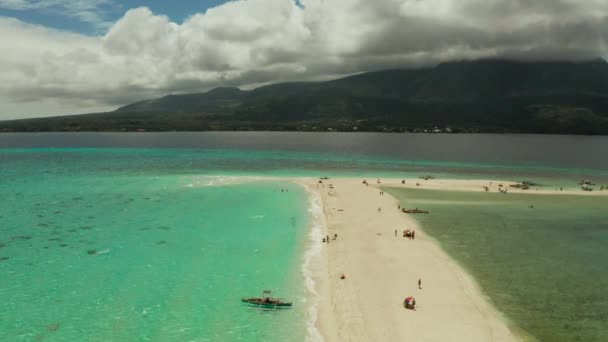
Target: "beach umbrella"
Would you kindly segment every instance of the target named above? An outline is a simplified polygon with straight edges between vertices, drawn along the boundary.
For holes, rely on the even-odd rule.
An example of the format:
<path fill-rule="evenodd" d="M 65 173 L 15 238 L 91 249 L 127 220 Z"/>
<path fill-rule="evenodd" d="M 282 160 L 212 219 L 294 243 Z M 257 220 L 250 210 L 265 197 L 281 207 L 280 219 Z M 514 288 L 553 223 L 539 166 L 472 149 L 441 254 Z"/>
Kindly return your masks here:
<path fill-rule="evenodd" d="M 411 296 L 406 298 L 405 297 L 405 301 L 409 301 L 408 302 L 412 300 L 414 298 Z"/>

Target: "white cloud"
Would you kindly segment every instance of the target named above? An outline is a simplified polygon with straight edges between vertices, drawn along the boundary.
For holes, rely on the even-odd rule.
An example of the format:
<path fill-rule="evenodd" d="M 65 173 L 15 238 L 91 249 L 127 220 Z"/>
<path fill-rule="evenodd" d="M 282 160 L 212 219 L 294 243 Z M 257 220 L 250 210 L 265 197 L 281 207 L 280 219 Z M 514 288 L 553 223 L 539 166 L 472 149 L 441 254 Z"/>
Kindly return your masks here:
<path fill-rule="evenodd" d="M 170 93 L 202 91 L 218 85 L 248 86 L 278 81 L 322 79 L 374 69 L 427 65 L 454 59 L 504 56 L 523 59 L 582 59 L 608 55 L 606 48 L 608 37 L 608 1 L 590 0 L 583 5 L 571 0 L 504 0 L 301 0 L 301 7 L 291 0 L 242 0 L 230 2 L 191 17 L 180 25 L 145 8 L 131 9 L 102 36 L 93 37 L 53 30 L 20 22 L 14 19 L 0 18 L 0 45 L 4 47 L 0 60 L 0 119 L 33 114 L 44 115 L 47 108 L 63 109 L 68 113 L 107 109 L 138 100 Z M 0 0 L 0 6 L 10 2 L 15 6 L 34 3 L 26 0 Z M 40 103 L 40 110 L 35 114 L 35 103 Z"/>

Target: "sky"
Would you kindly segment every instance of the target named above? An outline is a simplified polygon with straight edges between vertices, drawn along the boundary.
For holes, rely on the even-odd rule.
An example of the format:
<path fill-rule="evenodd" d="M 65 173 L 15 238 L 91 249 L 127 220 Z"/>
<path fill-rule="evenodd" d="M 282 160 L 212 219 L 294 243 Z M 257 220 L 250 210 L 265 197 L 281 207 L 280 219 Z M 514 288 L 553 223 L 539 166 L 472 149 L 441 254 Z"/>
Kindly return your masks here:
<path fill-rule="evenodd" d="M 300 80 L 325 80 L 361 72 L 391 68 L 408 68 L 434 65 L 444 61 L 485 58 L 505 58 L 519 60 L 563 60 L 578 61 L 608 56 L 608 0 L 232 0 L 138 1 L 134 0 L 0 0 L 0 120 L 68 114 L 107 111 L 132 102 L 164 95 L 205 91 L 218 86 L 237 86 L 246 89 L 269 83 Z"/>

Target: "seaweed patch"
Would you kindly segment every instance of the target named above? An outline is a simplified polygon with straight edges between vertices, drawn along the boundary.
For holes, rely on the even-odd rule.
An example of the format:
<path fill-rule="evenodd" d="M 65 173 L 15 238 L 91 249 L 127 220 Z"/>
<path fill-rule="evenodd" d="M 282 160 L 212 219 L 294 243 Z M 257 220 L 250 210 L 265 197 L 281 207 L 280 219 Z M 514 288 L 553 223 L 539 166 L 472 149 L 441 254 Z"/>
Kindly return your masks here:
<path fill-rule="evenodd" d="M 47 330 L 49 331 L 53 331 L 53 332 L 58 330 L 60 328 L 60 324 L 58 323 L 52 323 L 54 324 L 50 324 L 47 326 Z"/>

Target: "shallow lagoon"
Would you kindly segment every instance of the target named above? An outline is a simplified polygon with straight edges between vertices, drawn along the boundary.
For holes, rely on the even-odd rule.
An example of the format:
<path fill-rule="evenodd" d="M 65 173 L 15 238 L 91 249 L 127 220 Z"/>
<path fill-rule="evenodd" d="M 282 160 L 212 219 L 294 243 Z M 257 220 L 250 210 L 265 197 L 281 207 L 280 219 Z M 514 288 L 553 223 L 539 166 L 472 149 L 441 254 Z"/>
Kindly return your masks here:
<path fill-rule="evenodd" d="M 566 195 L 553 195 L 482 193 L 473 193 L 394 188 L 386 190 L 400 198 L 402 206 L 423 208 L 431 211 L 429 215 L 416 216 L 428 234 L 437 239 L 444 249 L 474 275 L 484 292 L 489 295 L 495 306 L 517 325 L 540 341 L 608 341 L 608 300 L 606 293 L 608 282 L 608 197 L 590 197 Z"/>
<path fill-rule="evenodd" d="M 306 194 L 296 185 L 264 182 L 218 186 L 205 186 L 201 179 L 182 176 L 114 176 L 87 174 L 52 174 L 42 179 L 28 179 L 15 174 L 10 185 L 2 184 L 0 194 L 5 201 L 0 209 L 0 257 L 7 258 L 0 262 L 0 341 L 79 341 L 139 340 L 164 341 L 199 341 L 210 340 L 233 341 L 283 341 L 291 337 L 304 340 L 307 306 L 301 271 L 302 253 L 308 234 L 307 227 Z M 240 304 L 240 298 L 259 295 L 264 288 L 295 302 L 295 309 L 277 313 L 250 308 Z"/>

